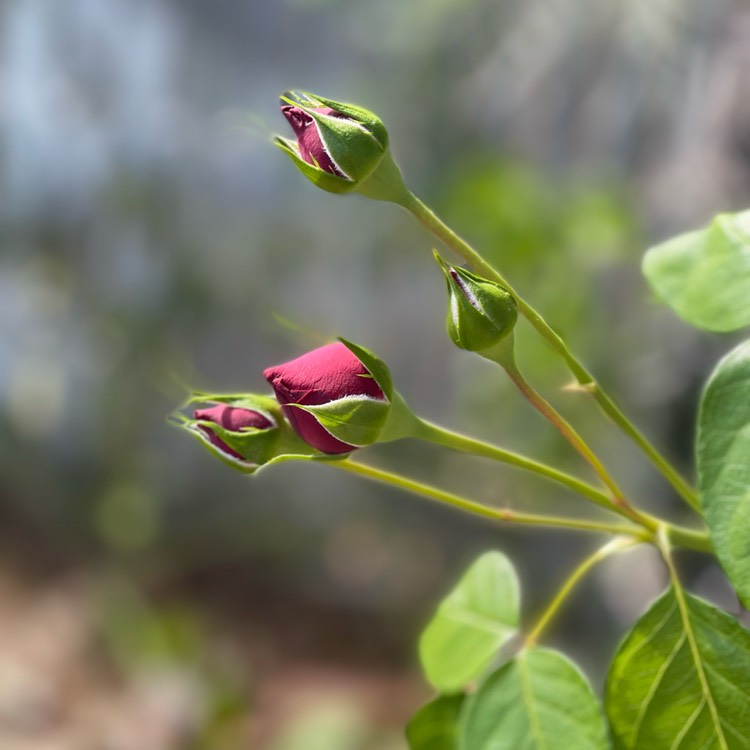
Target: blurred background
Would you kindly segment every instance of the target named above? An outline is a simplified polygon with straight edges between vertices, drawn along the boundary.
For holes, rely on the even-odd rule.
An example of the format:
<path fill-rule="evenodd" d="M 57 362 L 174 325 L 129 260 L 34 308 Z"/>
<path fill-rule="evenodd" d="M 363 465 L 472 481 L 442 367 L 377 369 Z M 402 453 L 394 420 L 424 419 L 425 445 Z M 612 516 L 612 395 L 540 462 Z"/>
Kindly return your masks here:
<path fill-rule="evenodd" d="M 397 388 L 423 416 L 588 476 L 576 457 L 488 363 L 453 349 L 444 331 L 444 283 L 430 255 L 434 243 L 407 214 L 392 206 L 318 192 L 270 142 L 273 132 L 289 133 L 278 109 L 278 95 L 293 86 L 366 106 L 383 117 L 409 185 L 502 269 L 569 342 L 639 426 L 690 475 L 696 401 L 705 376 L 733 340 L 692 331 L 653 300 L 638 269 L 647 246 L 706 223 L 716 212 L 746 208 L 750 197 L 750 8 L 742 1 L 624 0 L 616 4 L 591 0 L 213 0 L 1 0 L 0 19 L 0 746 L 7 749 L 390 750 L 403 747 L 402 726 L 429 694 L 416 663 L 416 639 L 437 603 L 480 551 L 500 548 L 512 557 L 522 576 L 525 620 L 531 622 L 572 565 L 601 540 L 580 534 L 495 528 L 322 465 L 285 465 L 251 479 L 232 472 L 165 420 L 191 387 L 221 392 L 265 391 L 261 372 L 339 334 L 372 349 L 390 365 Z M 578 659 L 600 690 L 608 656 L 626 628 L 665 581 L 657 561 L 645 550 L 606 563 L 576 592 L 547 641 Z M 499 506 L 586 514 L 581 502 L 536 478 L 413 443 L 372 448 L 361 457 Z M 529 376 L 589 438 L 633 497 L 676 519 L 688 520 L 670 489 L 582 395 L 564 390 L 570 377 L 528 328 L 519 327 L 517 357 Z M 720 573 L 697 555 L 683 555 L 682 564 L 694 590 L 737 612 Z"/>

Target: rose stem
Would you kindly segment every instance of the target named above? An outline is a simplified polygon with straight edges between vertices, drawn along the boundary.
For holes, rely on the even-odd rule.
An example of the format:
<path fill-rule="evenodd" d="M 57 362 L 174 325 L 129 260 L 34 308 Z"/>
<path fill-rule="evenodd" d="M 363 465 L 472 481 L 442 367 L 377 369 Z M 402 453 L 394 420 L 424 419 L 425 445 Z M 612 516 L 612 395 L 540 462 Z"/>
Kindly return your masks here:
<path fill-rule="evenodd" d="M 432 233 L 461 256 L 478 272 L 506 287 L 516 299 L 519 310 L 562 357 L 583 389 L 592 395 L 600 407 L 621 430 L 642 450 L 678 493 L 693 509 L 700 510 L 696 492 L 679 473 L 640 431 L 630 421 L 601 387 L 594 377 L 569 349 L 563 340 L 546 322 L 539 313 L 520 296 L 500 273 L 496 270 L 478 253 L 449 227 L 412 192 L 398 203 L 408 210 Z"/>

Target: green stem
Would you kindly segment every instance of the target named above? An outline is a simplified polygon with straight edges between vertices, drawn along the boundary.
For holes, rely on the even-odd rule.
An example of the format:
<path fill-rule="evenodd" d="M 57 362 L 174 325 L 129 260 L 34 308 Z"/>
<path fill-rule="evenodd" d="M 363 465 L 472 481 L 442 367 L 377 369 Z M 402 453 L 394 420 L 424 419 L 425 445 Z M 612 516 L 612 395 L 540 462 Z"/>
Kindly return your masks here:
<path fill-rule="evenodd" d="M 662 520 L 649 516 L 650 519 L 663 527 L 671 544 L 676 546 L 710 554 L 716 554 L 708 533 L 705 531 L 701 531 L 664 523 Z"/>
<path fill-rule="evenodd" d="M 459 495 L 447 492 L 404 476 L 352 461 L 348 459 L 328 464 L 340 469 L 426 497 L 469 513 L 499 522 L 573 529 L 614 534 L 625 534 L 642 541 L 649 541 L 652 535 L 635 525 L 622 525 L 582 519 L 522 513 L 509 509 L 501 509 L 491 508 Z"/>
<path fill-rule="evenodd" d="M 642 540 L 630 538 L 619 537 L 612 540 L 581 562 L 565 582 L 524 640 L 524 647 L 528 648 L 534 645 L 567 598 L 572 590 L 586 573 L 598 563 L 615 552 L 636 544 Z"/>
<path fill-rule="evenodd" d="M 457 433 L 424 420 L 411 410 L 398 392 L 394 392 L 391 413 L 392 423 L 380 437 L 388 441 L 406 438 L 421 439 L 447 448 L 472 455 L 484 457 L 529 471 L 557 482 L 603 508 L 616 512 L 631 521 L 635 520 L 640 525 L 651 532 L 665 521 L 638 510 L 638 519 L 613 503 L 609 495 L 597 488 L 573 476 L 547 465 L 488 443 Z M 713 551 L 707 532 L 669 525 L 671 538 L 676 545 L 709 553 Z"/>
<path fill-rule="evenodd" d="M 414 194 L 410 193 L 407 199 L 400 204 L 414 215 L 428 230 L 456 252 L 479 273 L 499 283 L 512 293 L 521 307 L 520 298 L 508 281 L 465 241 L 447 225 L 425 204 Z"/>
<path fill-rule="evenodd" d="M 612 503 L 622 509 L 629 516 L 638 523 L 648 526 L 627 501 L 623 493 L 604 466 L 585 441 L 554 407 L 531 386 L 520 371 L 513 360 L 512 356 L 505 356 L 499 363 L 504 369 L 522 394 L 533 407 L 553 425 L 570 444 L 592 467 L 596 473 L 612 494 Z"/>
<path fill-rule="evenodd" d="M 604 391 L 594 377 L 569 349 L 563 340 L 546 322 L 539 313 L 518 294 L 504 277 L 467 243 L 447 226 L 434 212 L 411 192 L 400 204 L 409 211 L 432 233 L 461 256 L 478 272 L 506 287 L 515 297 L 519 311 L 550 344 L 564 360 L 584 391 L 591 394 L 605 413 L 646 455 L 680 495 L 693 509 L 700 510 L 696 492 L 671 465 L 642 433 L 634 426 Z"/>
<path fill-rule="evenodd" d="M 609 496 L 605 493 L 589 484 L 555 468 L 501 448 L 449 430 L 421 419 L 413 437 L 415 437 L 461 452 L 488 458 L 524 469 L 553 480 L 578 493 L 601 507 L 612 510 L 632 520 L 621 508 L 614 506 Z"/>
<path fill-rule="evenodd" d="M 410 424 L 409 437 L 420 439 L 457 451 L 490 459 L 526 470 L 557 482 L 603 508 L 617 513 L 630 521 L 636 520 L 632 515 L 619 506 L 613 504 L 609 495 L 593 486 L 571 475 L 537 461 L 490 444 L 441 427 L 414 415 L 414 421 Z M 637 510 L 637 523 L 652 534 L 654 530 L 663 525 L 667 528 L 670 540 L 677 546 L 701 552 L 712 554 L 714 550 L 707 532 L 670 524 L 659 518 Z"/>

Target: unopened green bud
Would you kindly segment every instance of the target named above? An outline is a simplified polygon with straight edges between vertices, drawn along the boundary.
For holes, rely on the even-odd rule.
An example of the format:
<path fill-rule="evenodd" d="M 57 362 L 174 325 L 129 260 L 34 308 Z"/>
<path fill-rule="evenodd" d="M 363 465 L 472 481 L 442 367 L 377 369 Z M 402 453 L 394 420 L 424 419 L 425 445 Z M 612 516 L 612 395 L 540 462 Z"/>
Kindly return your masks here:
<path fill-rule="evenodd" d="M 447 316 L 447 329 L 449 337 L 460 348 L 485 355 L 507 339 L 512 334 L 517 318 L 517 307 L 515 299 L 509 291 L 499 284 L 484 278 L 463 268 L 450 265 L 434 254 L 445 276 L 449 295 L 449 306 Z"/>

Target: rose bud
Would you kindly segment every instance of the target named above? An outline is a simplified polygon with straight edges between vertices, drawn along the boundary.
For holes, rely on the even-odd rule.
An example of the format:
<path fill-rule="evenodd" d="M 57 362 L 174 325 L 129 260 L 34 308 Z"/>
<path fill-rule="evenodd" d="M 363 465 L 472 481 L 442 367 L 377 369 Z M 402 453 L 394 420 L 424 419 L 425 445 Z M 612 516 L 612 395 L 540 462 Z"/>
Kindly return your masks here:
<path fill-rule="evenodd" d="M 259 396 L 238 397 L 218 397 L 215 401 L 211 397 L 192 399 L 203 402 L 204 406 L 193 411 L 192 419 L 184 419 L 185 426 L 194 434 L 216 455 L 234 468 L 248 472 L 253 471 L 271 459 L 279 439 L 278 416 L 272 413 L 279 408 L 271 398 Z"/>
<path fill-rule="evenodd" d="M 308 444 L 325 454 L 343 454 L 376 441 L 383 430 L 390 413 L 392 388 L 389 374 L 386 365 L 365 349 L 349 343 L 336 342 L 319 348 L 287 363 L 266 369 L 263 374 L 273 388 L 287 418 L 300 437 Z"/>
<path fill-rule="evenodd" d="M 319 167 L 326 172 L 345 179 L 349 179 L 345 173 L 335 164 L 328 152 L 322 140 L 319 129 L 313 117 L 298 107 L 291 105 L 286 105 L 281 107 L 282 114 L 286 117 L 296 136 L 299 155 L 306 163 Z M 311 111 L 321 115 L 344 118 L 344 115 L 328 107 L 311 108 Z"/>
<path fill-rule="evenodd" d="M 319 187 L 330 192 L 341 193 L 356 191 L 373 198 L 390 201 L 403 196 L 406 190 L 398 168 L 390 155 L 387 130 L 380 119 L 370 111 L 354 105 L 338 102 L 307 93 L 295 93 L 283 97 L 281 110 L 294 131 L 296 141 L 280 137 L 275 137 L 275 142 L 292 160 L 304 175 Z"/>
<path fill-rule="evenodd" d="M 502 286 L 460 267 L 450 265 L 434 254 L 445 276 L 449 295 L 449 305 L 447 317 L 447 329 L 449 337 L 460 348 L 475 352 L 494 360 L 499 347 L 512 343 L 512 333 L 517 320 L 517 307 L 515 299 L 509 291 Z"/>

